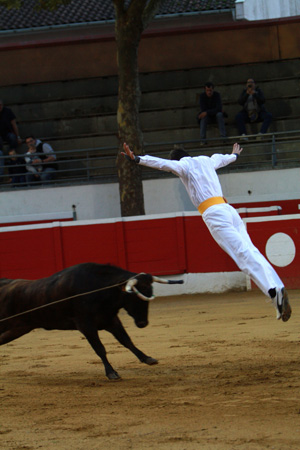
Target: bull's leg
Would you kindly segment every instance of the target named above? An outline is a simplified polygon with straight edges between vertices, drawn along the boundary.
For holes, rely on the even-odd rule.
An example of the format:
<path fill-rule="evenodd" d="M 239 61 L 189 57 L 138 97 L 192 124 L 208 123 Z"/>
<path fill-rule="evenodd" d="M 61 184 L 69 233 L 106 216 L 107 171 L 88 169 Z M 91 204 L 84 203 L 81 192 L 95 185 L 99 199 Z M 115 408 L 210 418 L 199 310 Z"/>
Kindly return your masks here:
<path fill-rule="evenodd" d="M 3 345 L 12 341 L 32 331 L 32 328 L 26 327 L 22 327 L 18 328 L 14 328 L 1 333 L 0 336 L 0 345 Z"/>
<path fill-rule="evenodd" d="M 78 324 L 78 330 L 85 336 L 89 343 L 96 353 L 101 359 L 104 365 L 105 369 L 106 376 L 111 380 L 117 380 L 121 378 L 117 372 L 113 368 L 109 362 L 106 356 L 106 352 L 105 348 L 101 342 L 99 338 L 98 331 L 95 326 L 90 323 L 83 324 Z"/>
<path fill-rule="evenodd" d="M 134 345 L 118 317 L 114 317 L 112 324 L 106 330 L 112 333 L 115 338 L 125 347 L 129 349 L 140 361 L 149 365 L 153 365 L 158 363 L 157 360 L 145 354 Z"/>

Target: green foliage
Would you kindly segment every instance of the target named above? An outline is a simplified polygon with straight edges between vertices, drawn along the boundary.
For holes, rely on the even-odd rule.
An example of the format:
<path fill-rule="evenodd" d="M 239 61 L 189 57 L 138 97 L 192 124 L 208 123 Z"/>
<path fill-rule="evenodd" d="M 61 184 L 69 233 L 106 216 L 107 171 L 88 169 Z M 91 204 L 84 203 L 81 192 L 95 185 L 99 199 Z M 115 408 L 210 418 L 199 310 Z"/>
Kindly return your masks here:
<path fill-rule="evenodd" d="M 59 6 L 64 5 L 66 5 L 72 1 L 70 0 L 37 0 L 37 5 L 39 9 L 43 9 L 52 10 L 50 11 L 56 10 Z"/>
<path fill-rule="evenodd" d="M 35 9 L 39 10 L 40 9 L 46 9 L 51 11 L 56 10 L 59 6 L 64 5 L 66 5 L 72 1 L 70 0 L 35 0 L 36 6 L 35 4 Z M 0 6 L 6 7 L 7 9 L 20 8 L 22 4 L 26 0 L 0 0 Z"/>
<path fill-rule="evenodd" d="M 23 0 L 0 0 L 0 6 L 5 7 L 8 9 L 16 8 L 16 9 L 20 8 L 22 1 Z"/>

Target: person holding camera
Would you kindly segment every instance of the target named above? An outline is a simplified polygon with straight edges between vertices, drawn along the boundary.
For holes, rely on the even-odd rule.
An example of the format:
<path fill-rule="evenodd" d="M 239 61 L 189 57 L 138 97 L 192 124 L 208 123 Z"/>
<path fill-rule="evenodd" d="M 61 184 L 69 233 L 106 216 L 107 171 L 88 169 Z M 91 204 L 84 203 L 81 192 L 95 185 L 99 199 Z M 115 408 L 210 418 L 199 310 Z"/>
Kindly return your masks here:
<path fill-rule="evenodd" d="M 259 135 L 258 134 L 257 139 L 259 139 L 266 133 L 270 124 L 272 120 L 272 114 L 266 111 L 264 104 L 266 100 L 262 91 L 255 83 L 254 79 L 250 78 L 247 81 L 246 88 L 242 92 L 239 98 L 238 103 L 243 106 L 243 110 L 238 113 L 235 118 L 239 133 L 242 137 L 242 139 L 246 139 L 246 123 L 262 122 L 262 123 Z"/>

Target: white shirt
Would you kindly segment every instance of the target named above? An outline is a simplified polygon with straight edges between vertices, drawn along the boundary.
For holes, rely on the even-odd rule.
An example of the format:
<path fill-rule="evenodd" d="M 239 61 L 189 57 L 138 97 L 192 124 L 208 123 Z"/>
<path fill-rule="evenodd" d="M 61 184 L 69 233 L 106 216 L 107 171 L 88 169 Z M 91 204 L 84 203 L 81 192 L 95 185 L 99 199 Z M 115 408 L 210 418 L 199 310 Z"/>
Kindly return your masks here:
<path fill-rule="evenodd" d="M 218 196 L 223 197 L 223 193 L 219 179 L 216 173 L 216 170 L 237 160 L 237 154 L 224 155 L 220 154 L 215 154 L 210 157 L 205 156 L 189 157 L 183 157 L 180 161 L 174 160 L 168 160 L 147 155 L 141 156 L 139 164 L 149 167 L 173 173 L 179 177 L 185 186 L 191 200 L 195 207 L 197 208 L 201 203 L 209 198 Z"/>
<path fill-rule="evenodd" d="M 39 158 L 39 155 L 35 152 L 31 153 L 33 152 L 28 151 L 25 155 L 25 162 L 27 163 L 26 168 L 28 172 L 36 173 L 42 171 L 42 166 L 34 165 L 33 166 L 32 162 L 35 158 Z M 56 160 L 56 156 L 52 147 L 47 143 L 43 143 L 42 149 L 43 153 L 47 155 L 47 157 L 49 156 L 53 156 L 55 161 Z M 38 146 L 41 142 L 39 139 L 36 139 L 35 145 Z"/>

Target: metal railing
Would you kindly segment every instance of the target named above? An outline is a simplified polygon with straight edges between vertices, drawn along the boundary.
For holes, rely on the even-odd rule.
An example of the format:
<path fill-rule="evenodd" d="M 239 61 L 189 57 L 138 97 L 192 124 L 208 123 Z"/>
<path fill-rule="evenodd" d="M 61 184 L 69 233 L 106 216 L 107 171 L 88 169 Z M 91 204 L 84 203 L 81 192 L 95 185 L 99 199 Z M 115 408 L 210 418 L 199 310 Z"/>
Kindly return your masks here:
<path fill-rule="evenodd" d="M 247 135 L 247 141 L 241 141 L 239 136 L 228 137 L 225 142 L 218 139 L 207 139 L 208 145 L 202 146 L 199 140 L 145 143 L 145 153 L 160 157 L 167 158 L 170 151 L 175 144 L 183 145 L 192 157 L 201 154 L 210 156 L 214 153 L 230 153 L 233 142 L 240 142 L 244 149 L 243 153 L 236 163 L 227 166 L 218 172 L 223 173 L 244 171 L 267 170 L 296 167 L 300 167 L 300 130 L 287 132 L 269 133 L 263 136 L 263 140 L 256 140 L 261 135 Z M 40 187 L 113 182 L 118 182 L 116 159 L 119 149 L 116 145 L 111 147 L 91 148 L 61 151 L 57 152 L 57 169 L 52 180 L 41 180 L 37 178 L 29 182 L 25 164 L 14 165 L 14 176 L 10 173 L 12 169 L 9 165 L 10 156 L 0 156 L 0 190 L 42 188 Z M 157 178 L 174 176 L 171 174 L 142 167 L 142 173 L 143 179 Z M 24 154 L 18 154 L 18 158 L 24 158 Z M 48 166 L 45 162 L 44 167 Z"/>

